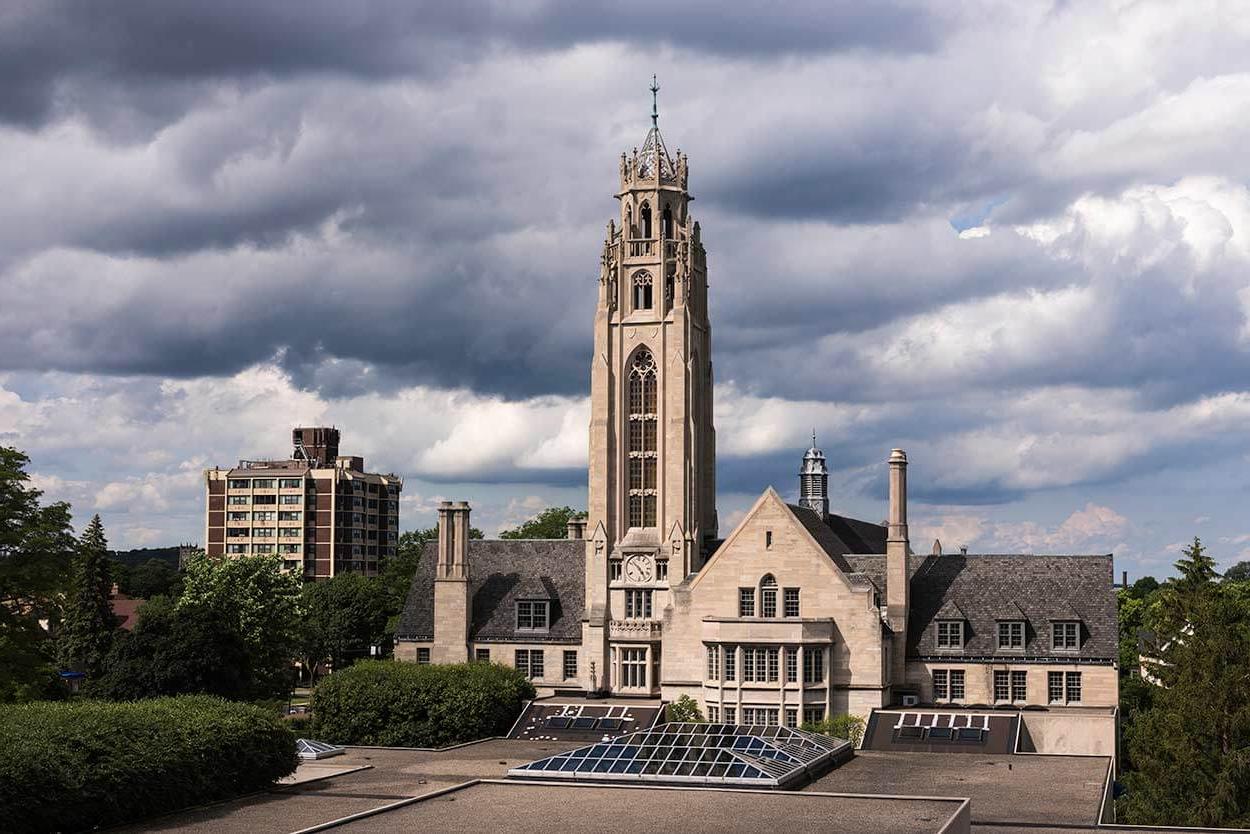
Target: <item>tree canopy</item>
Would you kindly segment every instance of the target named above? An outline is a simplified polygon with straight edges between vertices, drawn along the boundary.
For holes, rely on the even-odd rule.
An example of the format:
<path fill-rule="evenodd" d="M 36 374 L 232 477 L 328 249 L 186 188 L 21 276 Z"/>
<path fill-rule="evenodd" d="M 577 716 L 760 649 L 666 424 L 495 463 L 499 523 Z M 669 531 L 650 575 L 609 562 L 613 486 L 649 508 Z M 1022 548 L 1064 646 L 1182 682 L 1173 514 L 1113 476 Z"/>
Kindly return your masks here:
<path fill-rule="evenodd" d="M 1223 575 L 1224 582 L 1245 582 L 1250 580 L 1250 561 L 1239 561 L 1227 570 Z"/>
<path fill-rule="evenodd" d="M 253 677 L 257 688 L 276 695 L 287 693 L 289 685 L 289 661 L 295 656 L 299 637 L 303 581 L 298 574 L 284 571 L 281 558 L 277 556 L 249 556 L 227 559 L 210 559 L 201 553 L 189 560 L 184 579 L 184 589 L 175 607 L 203 607 L 213 612 L 236 630 L 247 646 L 253 662 Z"/>
<path fill-rule="evenodd" d="M 155 597 L 141 608 L 138 622 L 133 633 L 122 632 L 107 657 L 104 674 L 96 680 L 88 680 L 84 691 L 91 696 L 113 700 L 130 700 L 171 695 L 203 693 L 240 700 L 271 692 L 257 693 L 252 676 L 252 658 L 248 647 L 234 626 L 206 605 L 189 605 L 178 607 L 166 597 Z"/>
<path fill-rule="evenodd" d="M 145 599 L 161 596 L 178 597 L 182 589 L 182 580 L 179 571 L 167 561 L 154 558 L 128 569 L 125 581 L 118 580 L 119 588 L 130 596 Z"/>
<path fill-rule="evenodd" d="M 1127 747 L 1133 769 L 1125 774 L 1127 793 L 1122 805 L 1128 822 L 1159 825 L 1236 826 L 1250 823 L 1250 686 L 1250 608 L 1240 596 L 1215 584 L 1193 592 L 1186 604 L 1188 623 L 1182 635 L 1168 642 L 1161 651 L 1163 662 L 1151 668 L 1163 685 L 1152 692 L 1150 705 L 1136 712 L 1126 730 Z"/>
<path fill-rule="evenodd" d="M 304 613 L 300 626 L 300 655 L 307 669 L 314 670 L 321 663 L 329 661 L 337 671 L 355 660 L 370 657 L 370 647 L 388 642 L 387 628 L 389 613 L 387 589 L 378 581 L 356 574 L 342 574 L 329 579 L 306 584 L 302 591 L 302 606 Z"/>
<path fill-rule="evenodd" d="M 24 700 L 46 694 L 56 683 L 52 654 L 53 646 L 39 620 L 45 620 L 54 625 L 60 620 L 63 596 L 68 590 L 71 561 L 77 547 L 72 531 L 69 505 L 62 502 L 45 505 L 40 504 L 41 492 L 29 485 L 28 457 L 14 448 L 0 446 L 0 701 Z"/>
<path fill-rule="evenodd" d="M 568 521 L 573 518 L 584 516 L 585 512 L 565 506 L 547 508 L 515 529 L 499 533 L 501 539 L 566 539 Z"/>

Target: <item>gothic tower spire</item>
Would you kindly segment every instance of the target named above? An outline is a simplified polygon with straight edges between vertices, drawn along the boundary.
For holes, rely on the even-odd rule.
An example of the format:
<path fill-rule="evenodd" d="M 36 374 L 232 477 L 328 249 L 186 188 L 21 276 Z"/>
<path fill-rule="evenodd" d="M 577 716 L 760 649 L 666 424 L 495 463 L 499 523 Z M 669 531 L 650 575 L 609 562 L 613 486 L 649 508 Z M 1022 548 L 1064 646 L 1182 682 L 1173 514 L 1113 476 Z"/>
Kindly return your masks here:
<path fill-rule="evenodd" d="M 584 646 L 599 671 L 596 686 L 642 694 L 658 691 L 658 680 L 648 673 L 643 683 L 634 675 L 641 666 L 622 667 L 622 655 L 633 665 L 640 633 L 655 641 L 646 668 L 659 657 L 658 622 L 670 600 L 671 589 L 701 566 L 708 541 L 716 537 L 715 484 L 715 434 L 712 422 L 712 377 L 710 324 L 707 313 L 707 269 L 699 225 L 689 216 L 688 159 L 679 152 L 670 155 L 658 128 L 658 81 L 652 76 L 652 124 L 640 149 L 620 158 L 617 221 L 609 223 L 601 259 L 591 375 L 591 405 L 587 559 Z M 631 646 L 613 645 L 613 632 L 632 641 Z M 657 621 L 644 629 L 637 619 Z"/>

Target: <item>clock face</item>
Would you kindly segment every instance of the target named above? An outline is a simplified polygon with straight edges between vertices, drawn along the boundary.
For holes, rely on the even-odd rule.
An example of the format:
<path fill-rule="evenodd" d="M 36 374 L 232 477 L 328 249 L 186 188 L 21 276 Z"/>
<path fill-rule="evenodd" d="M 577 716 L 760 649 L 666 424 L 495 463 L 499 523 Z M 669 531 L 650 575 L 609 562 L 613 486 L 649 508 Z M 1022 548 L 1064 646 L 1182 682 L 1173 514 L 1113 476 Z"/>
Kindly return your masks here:
<path fill-rule="evenodd" d="M 625 575 L 628 580 L 634 582 L 646 582 L 651 580 L 653 576 L 653 567 L 650 559 L 644 556 L 636 555 L 629 558 L 625 565 Z"/>

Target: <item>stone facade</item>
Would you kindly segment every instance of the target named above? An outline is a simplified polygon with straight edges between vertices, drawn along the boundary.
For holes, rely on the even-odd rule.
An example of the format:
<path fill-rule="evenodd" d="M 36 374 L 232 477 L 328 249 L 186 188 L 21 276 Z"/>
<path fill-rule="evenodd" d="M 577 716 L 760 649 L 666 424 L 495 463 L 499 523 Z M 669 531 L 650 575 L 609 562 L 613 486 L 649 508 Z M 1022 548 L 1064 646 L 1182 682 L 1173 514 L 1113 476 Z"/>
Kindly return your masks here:
<path fill-rule="evenodd" d="M 707 265 L 698 225 L 690 218 L 687 157 L 669 154 L 654 125 L 641 150 L 620 160 L 620 220 L 609 223 L 601 261 L 592 355 L 588 519 L 569 526 L 569 540 L 545 542 L 466 542 L 468 505 L 444 505 L 438 549 L 422 560 L 399 630 L 399 657 L 439 660 L 480 658 L 527 667 L 540 691 L 574 690 L 671 699 L 691 695 L 713 720 L 793 724 L 848 712 L 865 716 L 873 709 L 910 700 L 956 706 L 1007 702 L 1063 708 L 1117 704 L 1115 611 L 1110 556 L 917 555 L 910 547 L 907 513 L 907 455 L 897 448 L 889 453 L 887 522 L 875 524 L 830 513 L 825 458 L 813 442 L 800 467 L 800 505 L 792 505 L 768 487 L 726 540 L 717 540 L 710 328 L 707 312 Z M 1006 646 L 994 642 L 1003 622 Z M 547 612 L 538 629 L 533 611 Z M 1020 645 L 1011 643 L 1017 618 Z"/>

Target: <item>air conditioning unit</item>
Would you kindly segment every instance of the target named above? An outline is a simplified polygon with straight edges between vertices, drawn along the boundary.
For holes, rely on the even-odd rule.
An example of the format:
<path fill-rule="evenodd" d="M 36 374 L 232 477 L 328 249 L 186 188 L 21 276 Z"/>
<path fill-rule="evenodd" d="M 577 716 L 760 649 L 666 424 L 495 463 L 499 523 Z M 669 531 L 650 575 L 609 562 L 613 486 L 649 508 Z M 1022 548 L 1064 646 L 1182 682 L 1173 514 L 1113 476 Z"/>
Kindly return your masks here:
<path fill-rule="evenodd" d="M 901 696 L 902 707 L 913 707 L 918 706 L 920 700 L 918 695 L 910 694 L 905 694 Z"/>

